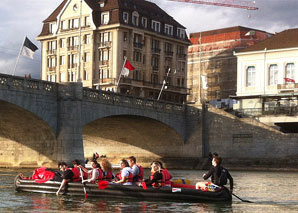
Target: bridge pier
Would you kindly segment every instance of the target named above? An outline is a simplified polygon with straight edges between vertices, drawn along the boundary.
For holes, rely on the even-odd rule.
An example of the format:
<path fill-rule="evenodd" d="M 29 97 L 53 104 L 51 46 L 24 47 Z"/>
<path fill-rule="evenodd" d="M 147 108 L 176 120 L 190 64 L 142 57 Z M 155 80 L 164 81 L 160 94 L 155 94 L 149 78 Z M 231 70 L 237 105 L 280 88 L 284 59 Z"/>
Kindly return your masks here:
<path fill-rule="evenodd" d="M 59 161 L 64 161 L 70 163 L 75 159 L 84 160 L 84 152 L 82 134 L 82 106 L 83 88 L 81 83 L 68 83 L 65 85 L 58 85 L 58 117 L 57 132 L 58 150 L 57 157 Z"/>

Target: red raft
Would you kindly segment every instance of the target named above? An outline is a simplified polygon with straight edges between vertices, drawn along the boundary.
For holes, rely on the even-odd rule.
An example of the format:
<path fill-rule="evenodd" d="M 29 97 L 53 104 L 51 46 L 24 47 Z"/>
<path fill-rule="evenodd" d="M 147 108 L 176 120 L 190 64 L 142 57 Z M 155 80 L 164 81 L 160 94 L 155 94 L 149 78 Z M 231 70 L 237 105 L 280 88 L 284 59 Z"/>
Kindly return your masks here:
<path fill-rule="evenodd" d="M 133 186 L 127 186 L 112 184 L 108 184 L 104 187 L 99 187 L 99 185 L 105 185 L 103 184 L 96 184 L 86 183 L 85 187 L 88 197 L 120 198 L 130 199 L 133 198 L 140 200 L 160 200 L 188 202 L 224 202 L 222 201 L 230 202 L 232 198 L 231 194 L 228 189 L 224 188 L 224 187 L 216 191 L 203 191 L 194 189 L 194 186 L 190 185 L 178 184 L 174 184 L 173 187 L 162 187 L 157 189 L 149 187 L 145 190 L 143 187 Z M 38 183 L 33 180 L 27 179 L 23 179 L 18 175 L 17 175 L 14 182 L 16 191 L 23 192 L 46 193 L 50 193 L 54 194 L 58 189 L 60 185 L 60 182 L 52 181 L 47 181 L 43 183 Z M 83 184 L 76 182 L 68 183 L 66 187 L 62 191 L 64 195 L 79 196 L 84 196 L 84 191 Z"/>

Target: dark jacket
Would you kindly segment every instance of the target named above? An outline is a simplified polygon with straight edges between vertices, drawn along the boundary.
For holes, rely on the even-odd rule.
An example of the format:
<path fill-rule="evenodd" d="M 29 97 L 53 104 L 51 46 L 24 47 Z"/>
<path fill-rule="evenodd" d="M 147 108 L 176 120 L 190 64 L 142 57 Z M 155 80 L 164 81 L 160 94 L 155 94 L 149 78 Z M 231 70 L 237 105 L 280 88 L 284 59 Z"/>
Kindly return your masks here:
<path fill-rule="evenodd" d="M 209 172 L 203 175 L 204 180 L 207 180 L 211 175 L 211 182 L 215 184 L 216 185 L 221 186 L 226 185 L 221 183 L 220 182 L 220 177 L 223 170 L 224 169 L 226 170 L 227 174 L 227 178 L 229 181 L 230 185 L 230 189 L 233 190 L 233 179 L 229 172 L 228 171 L 228 170 L 220 166 L 215 166 L 217 167 L 213 167 L 208 171 Z"/>

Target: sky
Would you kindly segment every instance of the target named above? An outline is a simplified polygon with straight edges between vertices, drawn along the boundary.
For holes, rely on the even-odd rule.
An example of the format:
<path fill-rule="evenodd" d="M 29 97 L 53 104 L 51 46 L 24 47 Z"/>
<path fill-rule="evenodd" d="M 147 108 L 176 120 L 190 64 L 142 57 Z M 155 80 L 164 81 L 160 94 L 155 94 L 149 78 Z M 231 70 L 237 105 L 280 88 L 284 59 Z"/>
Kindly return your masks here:
<path fill-rule="evenodd" d="M 266 31 L 271 33 L 280 32 L 286 29 L 293 28 L 298 28 L 298 0 L 255 0 L 255 5 L 260 9 L 253 11 L 249 11 L 242 9 L 186 3 L 177 2 L 166 0 L 149 0 L 155 3 L 186 28 L 188 34 L 196 32 L 218 29 L 227 27 L 238 26 L 248 27 Z M 0 73 L 9 74 L 13 74 L 13 72 L 20 49 L 25 36 L 27 36 L 33 43 L 39 47 L 34 56 L 34 61 L 21 55 L 14 75 L 23 76 L 30 73 L 33 78 L 40 79 L 41 61 L 40 42 L 35 39 L 40 34 L 42 27 L 42 21 L 46 19 L 63 0 L 1 0 L 0 15 Z M 216 1 L 234 1 L 232 0 L 213 0 Z"/>

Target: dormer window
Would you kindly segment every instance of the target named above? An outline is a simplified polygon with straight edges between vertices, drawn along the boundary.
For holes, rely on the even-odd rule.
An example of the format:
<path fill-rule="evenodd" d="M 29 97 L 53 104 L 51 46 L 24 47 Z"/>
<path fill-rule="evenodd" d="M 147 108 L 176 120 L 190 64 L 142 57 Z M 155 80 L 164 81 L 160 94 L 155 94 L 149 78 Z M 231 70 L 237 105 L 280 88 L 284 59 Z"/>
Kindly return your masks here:
<path fill-rule="evenodd" d="M 101 15 L 101 24 L 108 24 L 109 22 L 109 12 L 103 12 Z"/>
<path fill-rule="evenodd" d="M 61 20 L 61 30 L 66 30 L 67 28 L 67 23 L 64 19 L 62 22 Z"/>
<path fill-rule="evenodd" d="M 184 39 L 185 37 L 185 30 L 181 28 L 177 28 L 177 37 L 180 38 Z"/>
<path fill-rule="evenodd" d="M 165 24 L 164 32 L 167 36 L 168 35 L 172 36 L 173 34 L 173 26 L 171 25 Z"/>
<path fill-rule="evenodd" d="M 51 33 L 55 33 L 56 29 L 56 23 L 50 23 L 49 26 L 49 32 Z"/>
<path fill-rule="evenodd" d="M 69 28 L 71 29 L 80 27 L 79 26 L 79 19 L 72 19 L 70 20 L 69 21 Z"/>
<path fill-rule="evenodd" d="M 139 24 L 139 16 L 138 12 L 134 11 L 132 14 L 132 23 L 134 26 L 138 26 Z"/>
<path fill-rule="evenodd" d="M 160 22 L 152 20 L 152 22 L 151 29 L 156 32 L 160 32 Z"/>
<path fill-rule="evenodd" d="M 141 22 L 142 26 L 145 28 L 147 28 L 147 18 L 146 17 L 142 17 Z"/>
<path fill-rule="evenodd" d="M 128 12 L 123 12 L 123 19 L 124 23 L 128 23 L 129 17 L 129 16 Z"/>
<path fill-rule="evenodd" d="M 84 25 L 86 26 L 90 26 L 90 17 L 88 16 L 87 15 L 84 19 Z"/>

